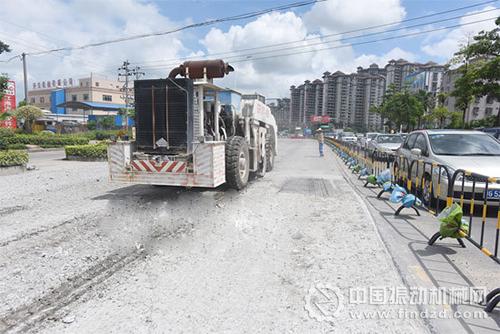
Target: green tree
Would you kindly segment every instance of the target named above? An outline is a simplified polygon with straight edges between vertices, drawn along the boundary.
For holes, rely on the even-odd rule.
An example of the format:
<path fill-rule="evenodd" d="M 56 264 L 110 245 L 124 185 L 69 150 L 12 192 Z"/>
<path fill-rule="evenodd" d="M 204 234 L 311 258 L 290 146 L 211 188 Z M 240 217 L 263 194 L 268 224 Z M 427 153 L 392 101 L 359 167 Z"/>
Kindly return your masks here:
<path fill-rule="evenodd" d="M 43 117 L 43 113 L 41 109 L 37 107 L 28 105 L 27 106 L 23 106 L 18 108 L 14 111 L 14 115 L 19 119 L 22 119 L 24 122 L 23 126 L 23 130 L 27 133 L 31 133 L 33 125 L 37 118 Z"/>
<path fill-rule="evenodd" d="M 123 116 L 127 115 L 128 117 L 128 118 L 136 120 L 135 119 L 135 109 L 133 108 L 121 108 L 118 110 L 118 114 Z"/>
<path fill-rule="evenodd" d="M 106 116 L 99 120 L 99 122 L 100 126 L 104 129 L 111 129 L 114 125 L 114 117 L 112 116 Z"/>
<path fill-rule="evenodd" d="M 473 101 L 474 97 L 473 88 L 472 90 L 473 79 L 470 74 L 470 65 L 466 64 L 461 66 L 458 70 L 461 76 L 457 78 L 454 84 L 454 89 L 450 94 L 456 98 L 455 103 L 456 108 L 461 111 L 462 119 L 462 127 L 465 123 L 465 115 L 468 109 L 471 102 Z"/>
<path fill-rule="evenodd" d="M 453 128 L 455 129 L 464 127 L 463 117 L 462 116 L 462 112 L 451 112 L 451 118 L 450 116 L 451 121 L 449 127 L 449 128 Z"/>
<path fill-rule="evenodd" d="M 443 128 L 447 119 L 447 118 L 451 116 L 451 112 L 445 107 L 443 106 L 439 106 L 435 108 L 434 108 L 430 115 L 432 120 L 434 121 L 434 120 L 438 122 L 438 124 L 439 128 Z"/>
<path fill-rule="evenodd" d="M 388 90 L 384 96 L 382 104 L 377 107 L 372 107 L 372 111 L 381 114 L 383 118 L 388 121 L 384 124 L 397 131 L 402 127 L 407 131 L 413 130 L 424 114 L 424 106 L 417 96 L 411 93 L 407 89 L 397 93 L 391 86 Z"/>
<path fill-rule="evenodd" d="M 10 45 L 5 44 L 4 42 L 0 41 L 0 54 L 7 52 L 10 52 L 11 50 L 9 46 Z"/>
<path fill-rule="evenodd" d="M 500 16 L 495 21 L 496 27 L 490 31 L 482 31 L 473 37 L 473 42 L 461 48 L 461 50 L 455 54 L 454 61 L 464 63 L 462 72 L 463 78 L 459 88 L 461 93 L 465 94 L 464 90 L 468 88 L 471 95 L 476 96 L 490 96 L 500 102 Z M 496 120 L 496 125 L 500 127 L 500 111 Z M 468 59 L 472 61 L 468 65 Z"/>
<path fill-rule="evenodd" d="M 418 126 L 420 129 L 421 125 L 422 117 L 426 115 L 431 114 L 436 105 L 436 100 L 433 94 L 424 90 L 419 90 L 415 95 L 422 105 L 423 107 L 423 116 L 419 118 L 418 119 Z"/>

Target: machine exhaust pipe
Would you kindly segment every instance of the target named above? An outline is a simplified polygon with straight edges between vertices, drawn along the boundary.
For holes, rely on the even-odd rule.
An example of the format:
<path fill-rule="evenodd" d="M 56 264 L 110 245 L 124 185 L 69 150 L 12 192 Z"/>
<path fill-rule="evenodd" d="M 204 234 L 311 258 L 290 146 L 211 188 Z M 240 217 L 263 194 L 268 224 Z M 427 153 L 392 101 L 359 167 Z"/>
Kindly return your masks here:
<path fill-rule="evenodd" d="M 179 75 L 193 79 L 200 79 L 205 78 L 209 79 L 218 78 L 222 78 L 230 72 L 234 71 L 233 67 L 221 59 L 214 60 L 207 60 L 191 61 L 187 61 L 171 70 L 168 77 L 172 79 Z"/>

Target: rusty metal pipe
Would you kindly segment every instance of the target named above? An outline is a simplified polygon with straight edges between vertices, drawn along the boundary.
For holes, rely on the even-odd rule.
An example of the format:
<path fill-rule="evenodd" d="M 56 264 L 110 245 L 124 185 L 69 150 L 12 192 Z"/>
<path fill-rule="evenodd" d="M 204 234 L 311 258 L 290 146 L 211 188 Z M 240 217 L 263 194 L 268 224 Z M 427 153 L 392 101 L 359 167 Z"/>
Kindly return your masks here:
<path fill-rule="evenodd" d="M 179 75 L 193 79 L 201 79 L 205 77 L 208 79 L 217 78 L 221 78 L 233 71 L 235 69 L 227 63 L 226 63 L 221 59 L 217 59 L 214 60 L 187 61 L 171 70 L 168 77 L 172 79 Z"/>

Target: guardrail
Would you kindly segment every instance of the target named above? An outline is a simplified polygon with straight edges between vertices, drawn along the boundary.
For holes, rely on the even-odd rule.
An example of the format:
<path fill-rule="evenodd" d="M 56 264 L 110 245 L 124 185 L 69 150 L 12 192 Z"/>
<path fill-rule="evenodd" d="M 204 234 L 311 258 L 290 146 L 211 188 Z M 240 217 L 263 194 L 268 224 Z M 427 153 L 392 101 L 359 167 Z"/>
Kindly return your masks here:
<path fill-rule="evenodd" d="M 435 215 L 439 214 L 439 213 L 443 207 L 441 204 L 441 200 L 445 198 L 447 206 L 451 205 L 451 200 L 448 196 L 448 184 L 444 185 L 444 180 L 451 180 L 449 169 L 447 166 L 418 159 L 412 161 L 409 164 L 408 170 L 407 187 L 411 193 L 420 198 L 429 212 Z"/>
<path fill-rule="evenodd" d="M 374 180 L 385 171 L 390 170 L 392 181 L 390 185 L 377 183 L 371 183 L 383 187 L 377 197 L 379 198 L 385 192 L 403 189 L 413 196 L 416 202 L 420 196 L 428 211 L 435 216 L 439 216 L 442 211 L 449 208 L 455 203 L 463 210 L 468 204 L 468 227 L 466 231 L 462 230 L 459 222 L 456 239 L 462 247 L 466 247 L 462 238 L 467 240 L 498 264 L 500 264 L 499 254 L 500 224 L 500 180 L 495 178 L 463 170 L 457 170 L 451 175 L 451 169 L 447 166 L 418 159 L 411 161 L 402 155 L 397 155 L 386 152 L 370 152 L 361 147 L 351 143 L 343 143 L 328 137 L 326 143 L 334 149 L 353 170 L 352 165 L 356 164 L 367 170 L 368 178 Z M 496 288 L 486 295 L 484 302 L 486 312 L 491 312 L 500 302 L 500 288 Z M 496 207 L 496 227 L 494 227 L 493 240 L 488 240 L 488 231 L 487 218 L 488 208 L 493 209 Z M 474 223 L 475 207 L 478 205 L 482 207 L 479 233 Z M 428 244 L 433 245 L 436 241 L 445 238 L 439 231 L 429 239 Z M 412 201 L 408 206 L 401 205 L 396 211 L 395 216 L 405 207 L 415 209 L 418 216 L 420 214 Z M 441 203 L 446 198 L 445 207 Z"/>
<path fill-rule="evenodd" d="M 499 253 L 500 225 L 500 180 L 494 178 L 460 169 L 455 171 L 448 185 L 448 192 L 447 203 L 449 207 L 456 201 L 460 206 L 463 211 L 465 205 L 469 205 L 468 216 L 468 227 L 466 233 L 461 229 L 458 230 L 459 236 L 467 240 L 498 264 L 500 264 Z M 496 209 L 497 213 L 495 230 L 493 240 L 487 240 L 486 231 L 486 225 L 488 209 L 490 206 Z M 500 302 L 500 287 L 490 292 L 485 299 L 485 312 L 491 312 Z M 474 221 L 474 213 L 476 205 L 476 200 L 480 202 L 479 206 L 482 207 L 480 228 L 479 233 L 472 234 L 476 231 Z M 439 239 L 443 239 L 441 232 L 437 232 L 429 239 L 428 244 L 432 245 Z M 491 241 L 492 250 L 485 245 Z M 497 192 L 491 191 L 493 186 Z M 455 189 L 458 183 L 458 191 Z"/>

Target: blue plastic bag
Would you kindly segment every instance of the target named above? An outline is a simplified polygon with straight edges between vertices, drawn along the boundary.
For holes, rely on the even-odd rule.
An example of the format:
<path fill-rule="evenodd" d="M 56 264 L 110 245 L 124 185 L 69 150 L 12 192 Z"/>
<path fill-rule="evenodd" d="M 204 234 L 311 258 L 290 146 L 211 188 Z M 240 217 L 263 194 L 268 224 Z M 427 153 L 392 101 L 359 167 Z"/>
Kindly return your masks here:
<path fill-rule="evenodd" d="M 391 180 L 391 173 L 390 169 L 386 169 L 377 176 L 377 181 L 379 184 L 383 184 L 386 182 L 392 181 Z"/>
<path fill-rule="evenodd" d="M 385 182 L 382 186 L 384 191 L 387 192 L 392 191 L 394 186 L 391 182 Z"/>
<path fill-rule="evenodd" d="M 398 203 L 402 201 L 403 199 L 407 194 L 406 189 L 403 188 L 398 185 L 395 185 L 394 188 L 393 192 L 392 192 L 389 200 L 393 203 Z"/>

